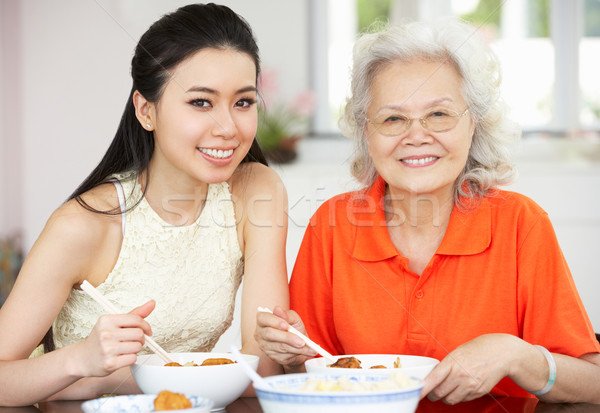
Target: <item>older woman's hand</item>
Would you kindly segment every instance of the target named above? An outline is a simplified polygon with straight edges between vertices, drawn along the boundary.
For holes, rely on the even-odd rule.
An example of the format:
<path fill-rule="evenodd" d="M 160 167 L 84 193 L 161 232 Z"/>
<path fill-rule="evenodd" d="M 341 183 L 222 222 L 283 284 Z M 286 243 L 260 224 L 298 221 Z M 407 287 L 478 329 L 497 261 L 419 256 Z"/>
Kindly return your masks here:
<path fill-rule="evenodd" d="M 440 363 L 425 379 L 425 384 L 421 394 L 421 398 L 426 396 L 433 401 L 442 400 L 449 405 L 478 398 L 488 393 L 499 381 L 510 373 L 510 366 L 518 357 L 522 345 L 529 345 L 516 337 L 506 334 L 487 334 L 478 337 L 458 347 L 444 358 Z"/>
<path fill-rule="evenodd" d="M 290 372 L 304 371 L 304 362 L 308 359 L 316 356 L 316 352 L 305 345 L 304 341 L 294 334 L 287 331 L 288 327 L 292 326 L 304 334 L 306 334 L 306 330 L 302 321 L 298 314 L 292 310 L 285 311 L 279 307 L 275 307 L 273 314 L 262 312 L 257 312 L 257 324 L 255 334 L 255 338 L 262 351 L 279 364 L 283 365 L 286 370 Z"/>

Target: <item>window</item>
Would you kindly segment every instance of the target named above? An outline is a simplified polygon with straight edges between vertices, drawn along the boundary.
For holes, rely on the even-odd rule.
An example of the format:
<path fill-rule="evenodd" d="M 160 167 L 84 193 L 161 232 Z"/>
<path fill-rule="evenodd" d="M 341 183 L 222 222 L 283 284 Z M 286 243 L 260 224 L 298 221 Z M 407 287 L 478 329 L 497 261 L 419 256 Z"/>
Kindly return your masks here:
<path fill-rule="evenodd" d="M 457 5 L 466 3 L 453 1 L 453 13 L 477 26 L 485 39 L 498 56 L 502 65 L 503 80 L 502 85 L 502 96 L 511 108 L 511 117 L 519 123 L 526 130 L 551 129 L 553 108 L 552 103 L 554 95 L 553 91 L 556 77 L 555 62 L 555 50 L 550 34 L 549 0 L 481 0 L 470 2 L 470 8 L 459 9 Z"/>
<path fill-rule="evenodd" d="M 323 99 L 319 104 L 314 129 L 317 134 L 336 134 L 339 115 L 350 86 L 351 48 L 358 32 L 376 19 L 387 18 L 391 21 L 414 19 L 432 19 L 447 15 L 456 15 L 479 27 L 482 35 L 498 55 L 502 64 L 503 76 L 502 95 L 511 108 L 511 116 L 522 125 L 524 133 L 542 131 L 562 136 L 574 136 L 600 130 L 600 77 L 598 77 L 600 49 L 600 0 L 380 0 L 374 1 L 312 0 L 313 17 L 317 25 L 312 45 L 316 52 L 313 69 L 313 83 L 318 95 Z"/>
<path fill-rule="evenodd" d="M 582 98 L 582 109 L 580 113 L 580 120 L 581 126 L 585 129 L 600 129 L 600 78 L 598 74 L 600 67 L 600 1 L 596 0 L 585 0 L 580 15 L 582 19 L 583 31 L 579 45 L 579 82 Z"/>

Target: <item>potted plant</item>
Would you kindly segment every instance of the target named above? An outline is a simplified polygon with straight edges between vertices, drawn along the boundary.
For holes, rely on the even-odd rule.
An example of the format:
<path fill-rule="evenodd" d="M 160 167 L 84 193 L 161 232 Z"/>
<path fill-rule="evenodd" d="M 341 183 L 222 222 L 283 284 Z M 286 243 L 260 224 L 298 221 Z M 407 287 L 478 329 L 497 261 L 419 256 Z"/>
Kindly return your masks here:
<path fill-rule="evenodd" d="M 258 109 L 258 118 L 257 139 L 268 160 L 275 163 L 289 163 L 297 158 L 297 143 L 308 131 L 314 107 L 314 94 L 309 90 L 299 93 L 291 102 L 283 102 L 277 99 L 278 88 L 276 72 L 272 70 L 265 70 L 259 78 L 259 92 L 262 99 Z"/>

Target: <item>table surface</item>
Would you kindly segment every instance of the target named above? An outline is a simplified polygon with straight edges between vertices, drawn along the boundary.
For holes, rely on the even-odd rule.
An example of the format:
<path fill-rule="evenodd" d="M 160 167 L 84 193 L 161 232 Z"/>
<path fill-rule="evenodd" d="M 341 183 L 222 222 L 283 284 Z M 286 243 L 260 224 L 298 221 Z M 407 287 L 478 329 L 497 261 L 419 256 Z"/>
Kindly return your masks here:
<path fill-rule="evenodd" d="M 510 413 L 514 412 L 525 413 L 555 413 L 559 412 L 568 413 L 574 412 L 583 413 L 600 412 L 600 405 L 580 404 L 553 404 L 540 402 L 535 399 L 485 396 L 479 399 L 469 402 L 460 403 L 454 406 L 446 405 L 441 402 L 431 402 L 426 399 L 420 402 L 416 413 L 442 412 L 467 413 Z M 53 401 L 39 404 L 39 408 L 34 406 L 18 407 L 0 407 L 0 413 L 34 413 L 38 412 L 51 413 L 82 413 L 81 405 L 82 401 Z M 263 413 L 257 398 L 239 398 L 225 409 L 227 413 Z"/>

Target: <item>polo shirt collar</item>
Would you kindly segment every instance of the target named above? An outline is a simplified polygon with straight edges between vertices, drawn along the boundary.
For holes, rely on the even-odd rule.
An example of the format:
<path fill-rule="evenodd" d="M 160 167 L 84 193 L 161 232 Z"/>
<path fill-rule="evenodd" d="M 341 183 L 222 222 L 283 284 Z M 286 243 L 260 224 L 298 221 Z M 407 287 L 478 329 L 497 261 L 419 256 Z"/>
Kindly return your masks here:
<path fill-rule="evenodd" d="M 491 242 L 491 209 L 490 204 L 487 198 L 483 198 L 475 207 L 465 209 L 454 206 L 447 229 L 441 244 L 435 254 L 446 255 L 472 255 L 480 253 L 487 249 Z"/>
<path fill-rule="evenodd" d="M 385 181 L 379 176 L 375 182 L 367 191 L 355 193 L 354 198 L 349 202 L 353 202 L 351 211 L 356 227 L 354 245 L 352 252 L 353 257 L 362 261 L 380 261 L 400 255 L 392 242 L 387 229 L 383 199 L 385 195 L 386 185 Z M 460 209 L 455 206 L 452 212 L 446 233 L 436 253 L 444 255 L 470 255 L 482 252 L 491 244 L 491 211 L 489 202 L 484 198 L 477 207 L 470 209 Z"/>

